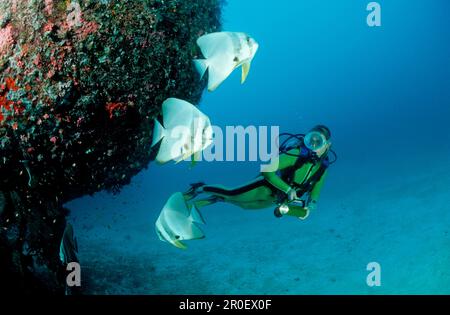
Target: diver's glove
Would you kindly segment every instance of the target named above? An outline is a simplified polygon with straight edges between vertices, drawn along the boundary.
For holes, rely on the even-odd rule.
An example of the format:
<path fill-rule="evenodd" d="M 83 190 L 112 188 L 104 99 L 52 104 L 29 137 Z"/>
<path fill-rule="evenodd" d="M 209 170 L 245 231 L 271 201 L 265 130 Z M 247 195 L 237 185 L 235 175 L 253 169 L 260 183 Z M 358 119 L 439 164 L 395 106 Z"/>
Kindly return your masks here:
<path fill-rule="evenodd" d="M 315 211 L 317 207 L 317 202 L 313 200 L 312 201 L 311 200 L 305 208 L 306 209 L 310 211 Z"/>
<path fill-rule="evenodd" d="M 291 187 L 290 187 L 286 193 L 288 198 L 288 201 L 291 201 L 299 199 L 297 195 L 297 194 L 296 190 Z"/>
<path fill-rule="evenodd" d="M 313 200 L 312 199 L 304 209 L 306 210 L 306 215 L 304 217 L 300 217 L 301 220 L 304 220 L 308 218 L 311 212 L 316 210 L 317 206 L 317 202 Z"/>

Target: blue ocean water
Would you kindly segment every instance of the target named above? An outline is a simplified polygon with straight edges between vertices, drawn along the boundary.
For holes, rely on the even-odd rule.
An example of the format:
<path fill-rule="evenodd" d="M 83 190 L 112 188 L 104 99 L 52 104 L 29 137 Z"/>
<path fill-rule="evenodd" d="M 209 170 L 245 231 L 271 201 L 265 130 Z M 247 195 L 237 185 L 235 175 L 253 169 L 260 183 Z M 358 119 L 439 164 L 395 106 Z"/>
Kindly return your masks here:
<path fill-rule="evenodd" d="M 450 8 L 448 1 L 401 0 L 380 2 L 382 9 L 382 26 L 370 28 L 366 23 L 368 0 L 277 1 L 229 0 L 224 9 L 224 30 L 247 32 L 259 42 L 260 47 L 246 83 L 241 85 L 238 70 L 214 93 L 206 92 L 199 108 L 218 126 L 279 126 L 282 132 L 304 132 L 319 122 L 328 125 L 333 132 L 333 145 L 340 159 L 331 168 L 316 211 L 304 222 L 288 217 L 276 220 L 271 209 L 246 211 L 227 204 L 217 204 L 204 209 L 206 239 L 188 242 L 188 250 L 182 251 L 160 241 L 154 231 L 154 224 L 166 200 L 173 192 L 186 190 L 190 183 L 200 181 L 234 186 L 248 181 L 258 174 L 260 164 L 252 162 L 201 162 L 192 170 L 188 163 L 159 166 L 152 164 L 116 196 L 102 193 L 72 201 L 68 205 L 78 239 L 82 269 L 89 280 L 85 282 L 89 293 L 115 294 L 450 294 L 450 42 L 450 21 L 446 15 Z M 366 265 L 375 261 L 381 265 L 381 287 L 368 287 Z"/>

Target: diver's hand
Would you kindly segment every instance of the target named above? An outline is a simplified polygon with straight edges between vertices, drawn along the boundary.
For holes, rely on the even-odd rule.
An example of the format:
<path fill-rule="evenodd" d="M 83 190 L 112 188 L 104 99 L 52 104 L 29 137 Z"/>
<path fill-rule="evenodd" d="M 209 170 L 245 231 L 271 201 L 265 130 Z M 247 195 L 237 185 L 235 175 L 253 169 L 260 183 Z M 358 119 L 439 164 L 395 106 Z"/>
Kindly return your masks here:
<path fill-rule="evenodd" d="M 309 211 L 307 212 L 314 211 L 315 211 L 317 207 L 317 205 L 316 201 L 313 201 L 309 202 L 307 206 L 304 208 Z"/>
<path fill-rule="evenodd" d="M 307 206 L 304 207 L 306 213 L 303 217 L 299 217 L 300 220 L 306 220 L 309 216 L 311 212 L 311 211 L 315 211 L 316 207 L 316 201 L 310 201 Z"/>
<path fill-rule="evenodd" d="M 292 188 L 288 188 L 290 189 L 287 191 L 288 200 L 290 201 L 297 200 L 298 198 L 296 190 Z"/>

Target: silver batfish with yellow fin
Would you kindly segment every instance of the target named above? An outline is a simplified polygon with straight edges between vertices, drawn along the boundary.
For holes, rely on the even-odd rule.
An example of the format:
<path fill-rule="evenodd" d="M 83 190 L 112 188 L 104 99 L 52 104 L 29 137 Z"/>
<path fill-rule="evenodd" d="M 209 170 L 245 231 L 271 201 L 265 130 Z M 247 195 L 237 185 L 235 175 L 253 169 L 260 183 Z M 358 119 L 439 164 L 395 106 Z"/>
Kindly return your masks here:
<path fill-rule="evenodd" d="M 189 207 L 182 193 L 179 192 L 172 195 L 166 203 L 160 214 L 155 224 L 156 232 L 161 241 L 167 242 L 180 249 L 185 249 L 188 247 L 181 241 L 200 239 L 205 237 L 201 229 L 195 223 L 204 224 L 204 221 L 200 213 L 194 205 Z"/>
<path fill-rule="evenodd" d="M 153 140 L 152 147 L 161 142 L 156 159 L 158 163 L 163 164 L 172 161 L 178 162 L 191 158 L 198 161 L 199 155 L 203 150 L 212 144 L 213 133 L 211 123 L 208 117 L 192 104 L 186 101 L 175 98 L 169 98 L 162 104 L 163 126 L 156 118 L 154 122 Z"/>
<path fill-rule="evenodd" d="M 193 60 L 202 78 L 208 69 L 208 76 L 208 91 L 214 91 L 237 67 L 242 66 L 242 74 L 241 83 L 245 82 L 251 67 L 251 63 L 259 47 L 258 43 L 252 38 L 245 33 L 235 32 L 219 32 L 207 34 L 201 37 L 196 41 L 203 55 L 207 59 L 201 59 Z"/>

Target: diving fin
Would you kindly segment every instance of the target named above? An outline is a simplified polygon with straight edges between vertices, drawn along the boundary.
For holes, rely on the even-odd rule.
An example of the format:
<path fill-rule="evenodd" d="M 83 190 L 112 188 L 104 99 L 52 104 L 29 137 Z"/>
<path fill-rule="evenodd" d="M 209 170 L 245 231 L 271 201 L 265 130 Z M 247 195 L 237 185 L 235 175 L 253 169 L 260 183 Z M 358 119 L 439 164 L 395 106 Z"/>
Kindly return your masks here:
<path fill-rule="evenodd" d="M 202 182 L 200 182 L 196 183 L 190 184 L 191 187 L 183 194 L 186 200 L 190 200 L 196 197 L 201 192 L 197 191 L 204 186 L 206 185 L 206 184 Z"/>

